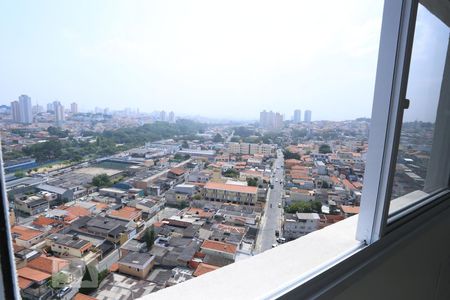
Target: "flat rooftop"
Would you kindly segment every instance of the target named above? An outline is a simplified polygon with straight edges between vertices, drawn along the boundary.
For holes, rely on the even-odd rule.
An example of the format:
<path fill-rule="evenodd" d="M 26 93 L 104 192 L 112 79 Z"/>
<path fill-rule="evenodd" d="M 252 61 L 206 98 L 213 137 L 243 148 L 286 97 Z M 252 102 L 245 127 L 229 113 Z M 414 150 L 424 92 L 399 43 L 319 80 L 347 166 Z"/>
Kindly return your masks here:
<path fill-rule="evenodd" d="M 113 176 L 122 172 L 121 170 L 112 169 L 108 168 L 96 167 L 85 167 L 87 168 L 83 168 L 79 169 L 73 171 L 76 173 L 81 174 L 85 174 L 95 176 L 102 174 L 106 174 L 109 176 Z"/>

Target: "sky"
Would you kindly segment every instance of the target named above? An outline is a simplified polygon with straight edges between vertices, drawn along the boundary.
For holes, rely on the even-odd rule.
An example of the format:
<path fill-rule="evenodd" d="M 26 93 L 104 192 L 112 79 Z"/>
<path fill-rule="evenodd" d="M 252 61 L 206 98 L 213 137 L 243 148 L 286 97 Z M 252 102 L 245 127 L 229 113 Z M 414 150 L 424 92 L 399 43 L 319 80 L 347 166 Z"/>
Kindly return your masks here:
<path fill-rule="evenodd" d="M 8 104 L 22 94 L 30 95 L 33 103 L 43 105 L 59 99 L 67 108 L 71 102 L 77 102 L 81 110 L 91 110 L 95 107 L 109 107 L 111 111 L 129 107 L 148 112 L 159 110 L 173 111 L 178 115 L 199 115 L 204 117 L 237 120 L 256 120 L 263 109 L 281 112 L 289 119 L 295 109 L 311 110 L 313 120 L 344 120 L 370 116 L 371 112 L 382 12 L 382 0 L 310 1 L 249 1 L 243 0 L 215 1 L 211 0 L 199 1 L 182 0 L 178 1 L 93 1 L 89 0 L 63 1 L 3 1 L 0 5 L 0 104 Z"/>

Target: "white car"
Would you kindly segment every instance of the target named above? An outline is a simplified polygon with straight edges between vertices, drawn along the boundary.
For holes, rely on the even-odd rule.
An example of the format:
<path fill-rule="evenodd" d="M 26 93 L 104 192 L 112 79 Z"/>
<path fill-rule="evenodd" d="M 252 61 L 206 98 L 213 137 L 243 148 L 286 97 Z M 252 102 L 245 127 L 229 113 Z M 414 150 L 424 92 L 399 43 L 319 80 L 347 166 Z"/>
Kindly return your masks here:
<path fill-rule="evenodd" d="M 274 244 L 272 244 L 272 248 L 274 248 L 278 246 L 278 244 L 276 243 Z"/>

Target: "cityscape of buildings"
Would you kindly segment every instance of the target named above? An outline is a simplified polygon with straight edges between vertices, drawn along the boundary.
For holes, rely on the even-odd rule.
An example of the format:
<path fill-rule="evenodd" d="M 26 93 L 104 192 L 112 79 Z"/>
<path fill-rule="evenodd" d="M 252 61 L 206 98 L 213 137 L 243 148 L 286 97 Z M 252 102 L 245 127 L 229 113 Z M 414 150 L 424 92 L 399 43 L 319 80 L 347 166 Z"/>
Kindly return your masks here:
<path fill-rule="evenodd" d="M 349 121 L 313 121 L 311 111 L 294 110 L 292 120 L 285 120 L 281 112 L 261 111 L 259 123 L 225 124 L 210 125 L 175 117 L 175 113 L 162 111 L 146 114 L 135 111 L 111 112 L 104 108 L 95 108 L 94 113 L 80 113 L 74 101 L 67 110 L 58 100 L 48 104 L 45 112 L 39 105 L 32 106 L 30 97 L 23 95 L 9 106 L 0 106 L 1 136 L 15 258 L 21 295 L 26 299 L 115 299 L 119 293 L 126 299 L 137 298 L 194 278 L 236 262 L 241 261 L 335 223 L 358 213 L 363 185 L 370 120 L 365 118 Z M 414 123 L 406 127 L 402 139 L 394 195 L 398 197 L 423 186 L 424 173 L 431 149 L 432 125 Z M 425 142 L 414 133 L 428 137 Z M 111 294 L 112 286 L 117 293 Z"/>

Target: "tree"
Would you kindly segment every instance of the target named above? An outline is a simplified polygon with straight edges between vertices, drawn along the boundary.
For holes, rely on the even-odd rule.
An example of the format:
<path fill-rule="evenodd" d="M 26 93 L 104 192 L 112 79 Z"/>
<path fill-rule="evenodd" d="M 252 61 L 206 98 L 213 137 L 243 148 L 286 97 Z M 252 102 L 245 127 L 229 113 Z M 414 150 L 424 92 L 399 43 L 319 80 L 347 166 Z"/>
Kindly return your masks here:
<path fill-rule="evenodd" d="M 310 202 L 303 201 L 299 201 L 293 203 L 286 208 L 285 211 L 289 213 L 298 213 L 296 212 L 305 213 L 311 213 L 313 212 L 320 213 L 322 205 L 320 201 L 308 201 Z"/>
<path fill-rule="evenodd" d="M 144 236 L 144 240 L 146 243 L 148 249 L 151 249 L 152 245 L 153 246 L 155 239 L 155 233 L 153 227 L 148 227 L 150 228 L 147 228 L 145 233 Z"/>
<path fill-rule="evenodd" d="M 252 177 L 254 178 L 247 178 L 247 182 L 248 186 L 252 186 L 256 187 L 258 183 L 258 178 L 256 177 Z"/>
<path fill-rule="evenodd" d="M 48 133 L 53 136 L 56 136 L 62 138 L 68 137 L 69 134 L 69 130 L 63 130 L 57 127 L 51 126 L 47 128 Z"/>
<path fill-rule="evenodd" d="M 94 186 L 101 187 L 108 187 L 112 185 L 112 183 L 108 175 L 104 173 L 96 176 L 92 179 L 92 183 Z"/>
<path fill-rule="evenodd" d="M 69 277 L 67 273 L 63 272 L 59 272 L 55 274 L 54 274 L 51 279 L 51 284 L 52 288 L 60 288 L 69 282 Z"/>
<path fill-rule="evenodd" d="M 289 150 L 285 149 L 283 152 L 284 159 L 295 159 L 300 160 L 301 158 L 299 154 L 298 153 L 290 152 Z"/>
<path fill-rule="evenodd" d="M 109 273 L 110 272 L 106 269 L 99 272 L 98 271 L 96 267 L 88 265 L 85 269 L 85 272 L 82 279 L 81 286 L 79 290 L 79 292 L 84 294 L 88 294 L 94 291 L 98 288 L 100 284 Z"/>
<path fill-rule="evenodd" d="M 321 144 L 323 145 L 320 145 L 319 149 L 319 153 L 325 154 L 327 153 L 331 153 L 332 151 L 331 152 L 331 148 L 330 146 L 326 144 Z"/>
<path fill-rule="evenodd" d="M 218 143 L 219 143 L 224 141 L 224 138 L 218 133 L 214 136 L 213 141 L 213 142 Z"/>
<path fill-rule="evenodd" d="M 189 149 L 189 145 L 187 141 L 185 139 L 182 143 L 182 148 L 185 149 Z"/>
<path fill-rule="evenodd" d="M 231 168 L 229 169 L 228 169 L 224 172 L 221 174 L 226 177 L 237 178 L 239 176 L 239 172 L 237 170 Z"/>

